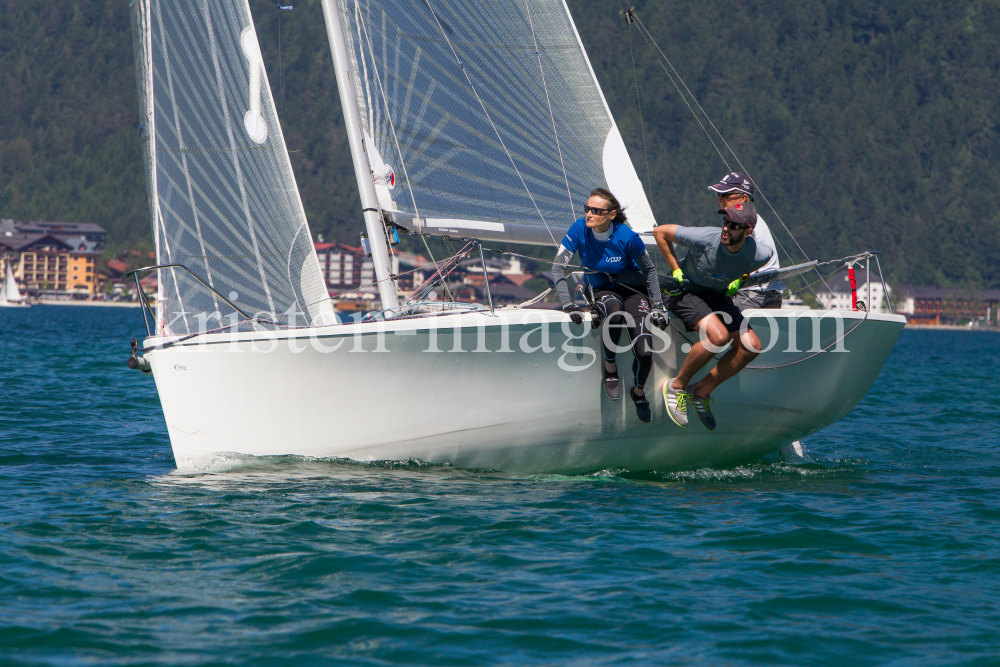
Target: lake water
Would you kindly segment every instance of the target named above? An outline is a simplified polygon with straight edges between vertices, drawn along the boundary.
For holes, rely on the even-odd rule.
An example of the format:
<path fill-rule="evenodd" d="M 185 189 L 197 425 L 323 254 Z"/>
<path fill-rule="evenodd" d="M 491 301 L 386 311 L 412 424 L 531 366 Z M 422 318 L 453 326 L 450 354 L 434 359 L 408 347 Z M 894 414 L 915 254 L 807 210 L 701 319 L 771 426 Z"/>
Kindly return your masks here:
<path fill-rule="evenodd" d="M 194 476 L 176 474 L 152 379 L 125 368 L 129 339 L 142 331 L 140 311 L 114 308 L 40 307 L 0 312 L 0 665 L 193 665 L 212 664 L 367 665 L 679 664 L 1000 665 L 1000 334 L 906 330 L 868 397 L 842 421 L 805 440 L 809 463 L 786 465 L 776 455 L 736 469 L 638 475 L 623 472 L 574 477 L 509 475 L 412 464 L 370 465 L 285 459 L 255 461 L 235 472 Z"/>

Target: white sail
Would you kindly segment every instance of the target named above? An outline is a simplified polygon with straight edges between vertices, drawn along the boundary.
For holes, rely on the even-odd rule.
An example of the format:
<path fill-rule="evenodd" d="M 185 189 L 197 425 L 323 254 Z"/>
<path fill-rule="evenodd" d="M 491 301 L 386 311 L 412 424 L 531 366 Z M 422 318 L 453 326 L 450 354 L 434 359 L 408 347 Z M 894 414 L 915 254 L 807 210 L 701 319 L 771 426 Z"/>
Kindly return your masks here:
<path fill-rule="evenodd" d="M 853 312 L 747 311 L 765 347 L 757 361 L 713 394 L 721 423 L 718 431 L 674 427 L 661 400 L 652 404 L 654 424 L 641 422 L 629 401 L 611 401 L 602 389 L 601 331 L 573 324 L 565 312 L 547 310 L 446 307 L 437 312 L 330 327 L 264 331 L 230 330 L 177 339 L 158 325 L 128 365 L 155 376 L 177 466 L 186 469 L 224 466 L 244 455 L 292 455 L 373 460 L 418 460 L 526 473 L 572 473 L 614 468 L 642 471 L 725 465 L 762 455 L 836 420 L 857 404 L 874 380 L 906 321 L 901 316 Z M 559 0 L 323 0 L 323 5 L 360 195 L 375 256 L 381 239 L 379 209 L 406 226 L 467 236 L 556 243 L 594 186 L 607 185 L 628 207 L 634 228 L 647 232 L 654 222 L 642 186 L 590 68 L 563 1 Z M 311 260 L 296 239 L 308 237 L 244 2 L 135 0 L 133 11 L 151 207 L 160 259 L 204 259 L 203 275 L 222 292 L 236 289 L 263 309 L 305 299 L 312 269 L 285 275 L 277 267 L 280 252 Z M 675 377 L 696 334 L 676 323 L 658 338 L 648 389 Z M 160 271 L 163 317 L 212 298 L 173 271 Z M 385 265 L 376 260 L 375 271 L 385 286 Z M 191 324 L 180 320 L 165 329 L 169 333 Z M 630 350 L 618 363 L 630 365 Z"/>
<path fill-rule="evenodd" d="M 19 291 L 13 272 L 11 262 L 9 259 L 6 263 L 6 272 L 5 279 L 2 290 L 2 300 L 10 302 L 21 302 L 23 299 Z"/>
<path fill-rule="evenodd" d="M 582 207 L 593 187 L 609 187 L 626 207 L 632 227 L 638 231 L 650 231 L 655 224 L 647 198 L 596 79 L 565 3 L 557 0 L 337 0 L 351 59 L 351 72 L 380 207 L 391 212 L 396 223 L 432 233 L 536 243 L 558 243 L 572 221 L 583 214 Z"/>
<path fill-rule="evenodd" d="M 133 0 L 131 7 L 148 195 L 158 264 L 182 264 L 244 312 L 279 321 L 333 322 L 334 318 L 276 113 L 247 1 L 199 0 L 172 2 L 164 0 Z M 204 330 L 219 324 L 206 314 L 214 312 L 226 322 L 234 310 L 180 268 L 159 270 L 158 331 L 179 334 Z"/>

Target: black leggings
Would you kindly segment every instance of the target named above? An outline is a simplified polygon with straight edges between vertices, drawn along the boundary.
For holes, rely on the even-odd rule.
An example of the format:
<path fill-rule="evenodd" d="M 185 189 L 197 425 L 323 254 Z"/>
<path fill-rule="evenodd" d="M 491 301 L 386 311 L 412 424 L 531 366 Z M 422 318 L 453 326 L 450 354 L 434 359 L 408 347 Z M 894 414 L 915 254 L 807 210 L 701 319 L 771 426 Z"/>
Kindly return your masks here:
<path fill-rule="evenodd" d="M 650 312 L 650 301 L 645 295 L 636 293 L 621 286 L 597 291 L 594 297 L 596 306 L 603 315 L 603 327 L 608 327 L 608 339 L 618 346 L 622 329 L 626 329 L 632 344 L 634 385 L 640 389 L 644 387 L 652 368 L 652 336 L 646 328 L 646 319 Z M 602 345 L 605 361 L 614 363 L 616 356 L 615 352 L 607 347 L 602 330 Z M 626 313 L 632 317 L 626 319 Z"/>

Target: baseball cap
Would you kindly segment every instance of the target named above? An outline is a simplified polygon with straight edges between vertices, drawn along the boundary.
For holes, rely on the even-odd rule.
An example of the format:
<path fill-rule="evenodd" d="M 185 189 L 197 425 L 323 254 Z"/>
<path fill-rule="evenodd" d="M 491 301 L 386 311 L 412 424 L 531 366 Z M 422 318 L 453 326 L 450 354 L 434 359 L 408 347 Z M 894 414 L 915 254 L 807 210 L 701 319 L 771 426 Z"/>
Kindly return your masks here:
<path fill-rule="evenodd" d="M 747 201 L 736 205 L 728 209 L 719 209 L 718 213 L 725 216 L 731 221 L 740 224 L 746 224 L 753 230 L 757 224 L 758 216 L 755 207 Z"/>
<path fill-rule="evenodd" d="M 718 193 L 741 192 L 753 197 L 754 185 L 748 176 L 741 172 L 733 172 L 728 174 L 718 183 L 707 188 Z"/>

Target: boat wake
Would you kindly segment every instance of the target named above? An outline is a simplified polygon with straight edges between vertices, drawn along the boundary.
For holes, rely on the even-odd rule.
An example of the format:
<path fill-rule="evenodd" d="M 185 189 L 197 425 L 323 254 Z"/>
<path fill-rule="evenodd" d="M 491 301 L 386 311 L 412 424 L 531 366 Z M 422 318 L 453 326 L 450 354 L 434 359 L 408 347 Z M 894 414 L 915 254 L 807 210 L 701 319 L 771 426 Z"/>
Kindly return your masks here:
<path fill-rule="evenodd" d="M 215 454 L 193 466 L 177 469 L 155 479 L 164 484 L 204 483 L 211 479 L 221 482 L 252 479 L 267 480 L 352 477 L 363 471 L 376 477 L 385 473 L 448 473 L 463 476 L 488 476 L 543 481 L 548 480 L 571 481 L 606 481 L 697 484 L 749 484 L 754 485 L 787 482 L 796 480 L 853 479 L 870 463 L 864 459 L 840 458 L 827 459 L 813 457 L 797 462 L 787 462 L 771 454 L 756 462 L 730 467 L 707 467 L 683 471 L 633 471 L 623 468 L 608 468 L 578 475 L 541 474 L 533 475 L 514 475 L 487 468 L 464 468 L 446 463 L 430 463 L 419 459 L 363 461 L 334 457 L 324 458 L 292 455 L 274 456 L 254 456 L 229 452 Z"/>
<path fill-rule="evenodd" d="M 791 463 L 780 460 L 770 460 L 770 456 L 758 462 L 725 468 L 713 468 L 709 467 L 685 471 L 661 472 L 656 471 L 634 472 L 624 469 L 607 469 L 592 473 L 586 477 L 641 482 L 695 484 L 748 484 L 755 485 L 786 482 L 798 480 L 855 479 L 869 462 L 861 459 L 811 459 L 802 463 Z"/>

